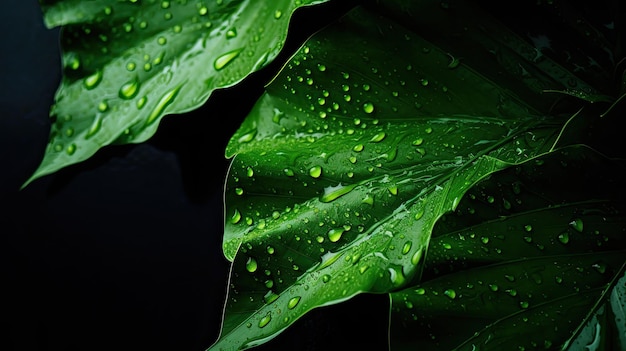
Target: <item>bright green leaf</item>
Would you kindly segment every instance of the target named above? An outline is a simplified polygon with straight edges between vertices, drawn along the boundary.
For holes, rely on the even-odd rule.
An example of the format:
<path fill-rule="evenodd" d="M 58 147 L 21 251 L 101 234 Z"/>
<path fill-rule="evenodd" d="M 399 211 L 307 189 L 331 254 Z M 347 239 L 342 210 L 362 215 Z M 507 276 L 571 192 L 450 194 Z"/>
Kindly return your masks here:
<path fill-rule="evenodd" d="M 40 166 L 26 183 L 64 167 L 87 159 L 104 146 L 114 143 L 120 144 L 144 142 L 156 132 L 160 119 L 165 115 L 185 112 L 201 106 L 215 89 L 231 86 L 270 62 L 278 55 L 284 43 L 291 13 L 300 6 L 321 3 L 325 0 L 236 1 L 120 0 L 83 1 L 75 0 L 42 1 L 42 7 L 48 27 L 62 26 L 63 79 L 50 114 L 54 117 L 48 145 Z"/>

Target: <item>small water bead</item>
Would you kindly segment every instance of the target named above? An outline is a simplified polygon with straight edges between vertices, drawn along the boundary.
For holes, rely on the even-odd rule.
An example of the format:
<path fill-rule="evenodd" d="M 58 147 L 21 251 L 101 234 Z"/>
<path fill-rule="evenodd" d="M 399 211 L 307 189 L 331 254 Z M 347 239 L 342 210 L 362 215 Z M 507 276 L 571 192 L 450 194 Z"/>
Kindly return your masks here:
<path fill-rule="evenodd" d="M 298 304 L 300 302 L 301 298 L 300 296 L 296 296 L 292 298 L 288 301 L 288 303 L 287 307 L 290 309 L 291 309 L 295 308 Z"/>
<path fill-rule="evenodd" d="M 226 33 L 226 38 L 229 39 L 235 38 L 237 35 L 236 29 L 233 28 L 233 29 L 228 30 Z"/>
<path fill-rule="evenodd" d="M 84 79 L 84 84 L 85 88 L 89 90 L 93 89 L 101 82 L 103 75 L 102 71 L 99 70 Z"/>
<path fill-rule="evenodd" d="M 377 143 L 381 141 L 386 137 L 386 133 L 385 132 L 382 132 L 378 133 L 371 138 L 370 141 L 371 142 Z"/>
<path fill-rule="evenodd" d="M 166 107 L 170 105 L 174 100 L 180 90 L 181 86 L 179 86 L 164 95 L 158 102 L 155 108 L 150 114 L 147 119 L 145 125 L 149 125 L 155 122 L 165 111 Z"/>
<path fill-rule="evenodd" d="M 559 241 L 563 244 L 565 244 L 569 243 L 569 234 L 566 232 L 564 232 L 558 235 L 558 237 Z"/>
<path fill-rule="evenodd" d="M 70 127 L 66 129 L 65 134 L 67 137 L 71 137 L 74 133 L 74 129 L 71 127 Z"/>
<path fill-rule="evenodd" d="M 322 64 L 318 64 L 317 67 L 320 72 L 322 72 L 326 71 L 326 66 Z"/>
<path fill-rule="evenodd" d="M 526 309 L 529 307 L 529 303 L 526 301 L 521 301 L 519 304 L 521 308 Z"/>
<path fill-rule="evenodd" d="M 230 63 L 241 53 L 242 49 L 238 49 L 231 51 L 224 54 L 217 58 L 214 63 L 214 67 L 216 70 L 220 70 L 227 66 Z"/>
<path fill-rule="evenodd" d="M 447 297 L 451 299 L 455 299 L 457 295 L 456 294 L 455 290 L 451 289 L 448 289 L 444 291 L 444 293 Z"/>
<path fill-rule="evenodd" d="M 261 318 L 258 324 L 258 327 L 261 328 L 265 327 L 271 320 L 271 313 L 269 312 L 262 318 Z"/>
<path fill-rule="evenodd" d="M 584 227 L 583 228 L 583 223 L 582 219 L 578 218 L 575 219 L 568 224 L 572 227 L 572 228 L 578 232 L 582 232 Z"/>
<path fill-rule="evenodd" d="M 77 146 L 76 148 L 76 144 L 72 143 L 66 149 L 66 153 L 69 155 L 73 155 L 75 153 Z"/>
<path fill-rule="evenodd" d="M 142 109 L 145 105 L 147 101 L 147 97 L 145 96 L 144 96 L 138 100 L 137 101 L 136 105 L 138 109 Z"/>
<path fill-rule="evenodd" d="M 120 89 L 118 93 L 119 97 L 123 99 L 130 99 L 136 96 L 139 90 L 139 82 L 136 78 L 124 84 Z"/>
<path fill-rule="evenodd" d="M 97 109 L 101 112 L 106 112 L 108 109 L 108 104 L 107 102 L 103 100 L 98 105 Z"/>
<path fill-rule="evenodd" d="M 256 271 L 258 267 L 257 261 L 253 257 L 249 257 L 246 263 L 246 267 L 247 271 L 252 273 Z"/>
<path fill-rule="evenodd" d="M 409 252 L 412 246 L 412 242 L 411 241 L 407 241 L 403 246 L 402 250 L 402 254 L 405 255 Z"/>
<path fill-rule="evenodd" d="M 309 175 L 314 178 L 319 178 L 322 174 L 322 168 L 319 166 L 315 166 L 309 169 Z"/>
<path fill-rule="evenodd" d="M 330 241 L 334 243 L 335 242 L 339 241 L 341 238 L 341 237 L 345 230 L 344 228 L 334 228 L 330 230 L 329 230 L 327 234 L 328 237 Z"/>
<path fill-rule="evenodd" d="M 275 253 L 275 249 L 271 246 L 267 246 L 267 253 L 271 255 Z"/>
<path fill-rule="evenodd" d="M 421 145 L 423 142 L 423 138 L 419 138 L 415 139 L 412 143 L 412 145 L 417 146 Z"/>
<path fill-rule="evenodd" d="M 371 114 L 374 110 L 374 105 L 370 102 L 365 102 L 363 106 L 363 111 L 366 113 Z"/>
<path fill-rule="evenodd" d="M 85 139 L 88 139 L 95 135 L 101 128 L 102 122 L 102 118 L 98 117 L 94 120 L 94 121 L 90 128 L 88 130 L 85 136 Z"/>
<path fill-rule="evenodd" d="M 208 14 L 208 8 L 205 6 L 201 6 L 200 8 L 199 6 L 198 13 L 200 16 L 204 16 Z"/>
<path fill-rule="evenodd" d="M 276 19 L 280 19 L 282 16 L 282 11 L 278 10 L 277 9 L 274 13 L 274 18 Z"/>
<path fill-rule="evenodd" d="M 129 71 L 134 71 L 136 68 L 136 64 L 133 62 L 129 62 L 128 64 L 127 62 L 126 69 Z"/>

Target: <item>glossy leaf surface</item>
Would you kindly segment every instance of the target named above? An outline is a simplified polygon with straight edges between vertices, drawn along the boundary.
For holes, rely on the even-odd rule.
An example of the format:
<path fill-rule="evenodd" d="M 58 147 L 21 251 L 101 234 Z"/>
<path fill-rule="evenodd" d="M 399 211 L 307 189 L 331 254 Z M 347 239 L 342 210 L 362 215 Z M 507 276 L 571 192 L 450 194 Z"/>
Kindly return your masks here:
<path fill-rule="evenodd" d="M 268 341 L 312 308 L 340 302 L 362 292 L 381 293 L 393 292 L 419 280 L 433 225 L 443 214 L 454 209 L 469 188 L 490 174 L 552 150 L 565 123 L 576 111 L 556 117 L 540 111 L 549 97 L 543 96 L 530 104 L 518 98 L 516 89 L 505 89 L 468 65 L 452 61 L 449 54 L 414 31 L 395 21 L 393 15 L 381 16 L 374 5 L 355 9 L 337 23 L 313 36 L 292 58 L 268 87 L 227 147 L 227 157 L 233 157 L 225 191 L 226 215 L 224 254 L 233 262 L 221 336 L 211 350 L 243 349 Z M 545 84 L 560 86 L 559 80 L 544 75 Z M 510 58 L 526 63 L 524 56 L 514 55 Z M 531 94 L 524 88 L 518 88 L 524 94 Z"/>
<path fill-rule="evenodd" d="M 620 333 L 623 329 L 623 279 L 626 260 L 626 205 L 619 184 L 625 163 L 609 160 L 585 147 L 571 147 L 494 175 L 471 190 L 453 214 L 446 215 L 436 226 L 425 263 L 424 282 L 401 292 L 392 293 L 391 350 L 423 349 L 496 350 L 504 348 L 535 349 L 564 349 L 569 345 L 578 350 L 595 343 L 606 346 L 598 349 L 621 349 Z M 588 183 L 588 188 L 571 191 L 572 187 Z M 604 334 L 595 333 L 600 328 Z"/>
<path fill-rule="evenodd" d="M 247 1 L 239 0 L 200 1 L 196 0 L 109 0 L 87 1 L 69 0 L 47 1 L 41 0 L 41 4 L 47 26 L 63 26 L 61 42 L 63 54 L 63 79 L 51 111 L 54 120 L 48 145 L 40 166 L 26 183 L 64 167 L 87 159 L 99 149 L 110 144 L 138 143 L 147 140 L 155 133 L 160 120 L 164 115 L 186 112 L 202 105 L 215 89 L 231 86 L 273 60 L 281 50 L 285 40 L 290 16 L 300 6 L 324 2 L 320 0 Z M 207 116 L 207 118 L 223 118 L 223 116 Z"/>

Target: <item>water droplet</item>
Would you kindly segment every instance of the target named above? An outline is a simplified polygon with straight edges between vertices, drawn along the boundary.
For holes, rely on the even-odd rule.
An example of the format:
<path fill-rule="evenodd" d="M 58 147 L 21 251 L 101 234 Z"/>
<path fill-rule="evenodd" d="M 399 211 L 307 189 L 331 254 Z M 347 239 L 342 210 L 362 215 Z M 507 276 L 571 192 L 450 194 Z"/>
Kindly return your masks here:
<path fill-rule="evenodd" d="M 71 127 L 70 127 L 66 129 L 65 133 L 67 137 L 71 137 L 74 133 L 74 129 Z"/>
<path fill-rule="evenodd" d="M 569 223 L 570 226 L 576 230 L 576 231 L 581 232 L 583 231 L 583 223 L 582 219 L 578 218 L 575 219 Z"/>
<path fill-rule="evenodd" d="M 374 110 L 374 105 L 370 102 L 365 102 L 363 106 L 363 111 L 366 113 L 371 114 Z"/>
<path fill-rule="evenodd" d="M 237 209 L 235 209 L 233 214 L 231 217 L 230 221 L 232 224 L 236 224 L 237 223 L 241 220 L 242 216 L 239 210 Z"/>
<path fill-rule="evenodd" d="M 278 10 L 277 9 L 274 13 L 274 18 L 276 19 L 280 19 L 282 16 L 282 11 Z"/>
<path fill-rule="evenodd" d="M 106 112 L 108 109 L 108 103 L 105 101 L 101 101 L 98 105 L 97 109 L 101 112 Z"/>
<path fill-rule="evenodd" d="M 72 143 L 67 147 L 66 152 L 69 155 L 73 155 L 75 153 L 76 149 L 76 144 Z"/>
<path fill-rule="evenodd" d="M 258 324 L 258 327 L 261 328 L 265 327 L 271 320 L 271 313 L 269 312 L 262 318 L 261 318 Z"/>
<path fill-rule="evenodd" d="M 224 54 L 217 58 L 214 63 L 214 67 L 216 70 L 220 70 L 227 66 L 230 63 L 241 53 L 242 49 L 238 49 L 231 51 Z"/>
<path fill-rule="evenodd" d="M 84 79 L 84 84 L 85 88 L 89 90 L 93 89 L 101 82 L 103 75 L 102 71 L 99 70 Z"/>
<path fill-rule="evenodd" d="M 330 241 L 333 242 L 337 242 L 341 237 L 345 230 L 343 227 L 339 227 L 341 228 L 334 228 L 328 231 L 327 235 Z"/>
<path fill-rule="evenodd" d="M 198 10 L 198 12 L 200 16 L 204 16 L 208 14 L 208 8 L 205 6 L 201 6 Z"/>
<path fill-rule="evenodd" d="M 322 172 L 322 168 L 319 166 L 315 166 L 309 169 L 309 175 L 314 178 L 318 178 L 321 176 Z"/>
<path fill-rule="evenodd" d="M 525 225 L 524 228 L 526 232 L 528 232 L 532 231 L 533 228 L 532 227 L 529 223 L 528 225 Z"/>
<path fill-rule="evenodd" d="M 272 255 L 273 254 L 275 253 L 275 249 L 271 246 L 267 246 L 267 250 L 268 254 Z"/>
<path fill-rule="evenodd" d="M 420 260 L 422 257 L 422 249 L 418 249 L 412 256 L 411 259 L 411 263 L 415 266 L 417 266 L 420 261 Z"/>
<path fill-rule="evenodd" d="M 355 188 L 357 184 L 345 186 L 339 185 L 335 187 L 329 187 L 324 189 L 324 193 L 320 199 L 321 202 L 326 203 L 333 201 L 341 196 L 345 195 L 351 191 Z"/>
<path fill-rule="evenodd" d="M 419 138 L 415 139 L 412 143 L 414 146 L 418 146 L 422 144 L 423 142 L 423 138 Z"/>
<path fill-rule="evenodd" d="M 417 288 L 415 291 L 416 294 L 419 295 L 424 295 L 425 293 L 425 289 L 423 288 Z"/>
<path fill-rule="evenodd" d="M 149 125 L 155 122 L 164 112 L 167 106 L 169 106 L 174 100 L 176 96 L 180 90 L 181 86 L 178 86 L 163 96 L 159 101 L 154 109 L 150 114 L 147 119 L 145 125 Z"/>
<path fill-rule="evenodd" d="M 489 284 L 489 287 L 491 291 L 495 292 L 499 290 L 499 287 L 495 284 Z"/>
<path fill-rule="evenodd" d="M 157 39 L 157 43 L 160 45 L 165 45 L 167 43 L 167 39 L 164 37 L 160 37 Z"/>
<path fill-rule="evenodd" d="M 136 68 L 136 64 L 133 62 L 128 62 L 126 66 L 126 69 L 129 71 L 134 71 Z"/>
<path fill-rule="evenodd" d="M 139 81 L 136 79 L 134 79 L 122 85 L 122 86 L 119 91 L 119 97 L 123 99 L 131 99 L 136 96 L 139 90 Z"/>
<path fill-rule="evenodd" d="M 413 307 L 413 306 L 412 302 L 407 300 L 406 302 L 405 300 L 405 305 L 408 309 L 412 309 Z"/>
<path fill-rule="evenodd" d="M 328 274 L 324 274 L 322 277 L 322 281 L 325 283 L 327 283 L 329 280 L 330 282 L 331 276 Z"/>
<path fill-rule="evenodd" d="M 447 298 L 454 299 L 456 298 L 456 294 L 455 290 L 452 289 L 448 289 L 444 291 L 444 294 L 449 297 Z"/>
<path fill-rule="evenodd" d="M 519 304 L 521 308 L 525 309 L 529 307 L 529 303 L 526 301 L 521 301 Z"/>
<path fill-rule="evenodd" d="M 226 33 L 226 38 L 229 39 L 235 38 L 237 35 L 236 29 L 233 28 L 233 29 L 228 30 Z"/>
<path fill-rule="evenodd" d="M 288 302 L 288 308 L 291 309 L 295 308 L 298 304 L 300 302 L 301 298 L 300 296 L 298 296 L 291 298 Z"/>
<path fill-rule="evenodd" d="M 326 66 L 322 64 L 318 64 L 317 66 L 319 71 L 322 72 L 326 71 Z"/>
<path fill-rule="evenodd" d="M 407 241 L 403 246 L 402 250 L 402 254 L 407 254 L 410 250 L 412 246 L 412 242 L 411 241 Z"/>
<path fill-rule="evenodd" d="M 246 263 L 246 269 L 251 273 L 256 271 L 258 267 L 257 261 L 253 257 L 249 257 Z"/>
<path fill-rule="evenodd" d="M 558 237 L 559 241 L 564 244 L 570 243 L 569 242 L 569 234 L 566 232 L 564 232 L 558 235 Z"/>
<path fill-rule="evenodd" d="M 101 128 L 102 123 L 102 119 L 100 117 L 96 117 L 96 118 L 89 129 L 88 130 L 85 136 L 85 139 L 89 139 L 90 138 L 98 132 Z"/>
<path fill-rule="evenodd" d="M 381 141 L 386 137 L 386 133 L 384 132 L 380 132 L 373 136 L 370 140 L 370 142 L 374 142 L 376 143 Z"/>

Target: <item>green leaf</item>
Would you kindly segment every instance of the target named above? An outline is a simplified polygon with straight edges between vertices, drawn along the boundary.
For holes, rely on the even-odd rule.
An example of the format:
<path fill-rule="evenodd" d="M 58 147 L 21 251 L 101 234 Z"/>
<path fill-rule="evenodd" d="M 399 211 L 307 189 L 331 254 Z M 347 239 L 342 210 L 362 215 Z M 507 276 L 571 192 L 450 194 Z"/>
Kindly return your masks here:
<path fill-rule="evenodd" d="M 111 144 L 137 143 L 147 140 L 155 133 L 160 119 L 165 115 L 185 112 L 201 106 L 215 89 L 231 86 L 273 60 L 281 50 L 285 40 L 290 16 L 297 7 L 324 2 L 320 0 L 241 1 L 117 0 L 82 1 L 75 0 L 41 1 L 46 23 L 49 27 L 62 26 L 63 76 L 51 114 L 54 118 L 48 145 L 41 164 L 24 186 L 35 179 L 64 167 L 87 159 L 104 146 Z"/>
<path fill-rule="evenodd" d="M 488 175 L 551 151 L 565 123 L 576 112 L 552 117 L 539 105 L 524 103 L 515 93 L 531 94 L 514 79 L 502 87 L 464 63 L 450 65 L 450 54 L 390 17 L 377 15 L 377 8 L 359 7 L 308 40 L 271 83 L 229 143 L 225 156 L 233 157 L 225 190 L 226 220 L 224 238 L 224 256 L 233 261 L 221 335 L 211 350 L 245 349 L 268 341 L 312 308 L 344 301 L 361 292 L 388 293 L 420 280 L 424 257 L 434 224 L 445 213 L 456 208 L 465 192 Z M 510 59 L 525 62 L 523 57 L 513 55 Z M 534 94 L 545 103 L 551 98 Z M 545 78 L 557 86 L 558 82 Z"/>
<path fill-rule="evenodd" d="M 616 282 L 623 275 L 626 259 L 625 206 L 620 185 L 625 163 L 606 159 L 586 147 L 569 147 L 494 175 L 471 190 L 455 212 L 447 215 L 436 226 L 426 260 L 422 284 L 392 294 L 391 342 L 393 350 L 422 348 L 427 349 L 491 350 L 514 346 L 521 349 L 565 349 L 581 328 L 586 334 L 575 339 L 577 344 L 588 343 L 588 335 L 595 335 L 596 323 L 609 332 L 606 337 L 597 337 L 606 345 L 619 345 L 620 316 L 619 299 L 609 303 L 609 297 L 624 289 Z M 594 330 L 582 329 L 588 319 Z M 571 190 L 581 184 L 589 184 L 589 188 Z"/>

